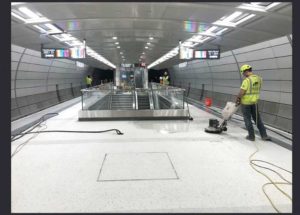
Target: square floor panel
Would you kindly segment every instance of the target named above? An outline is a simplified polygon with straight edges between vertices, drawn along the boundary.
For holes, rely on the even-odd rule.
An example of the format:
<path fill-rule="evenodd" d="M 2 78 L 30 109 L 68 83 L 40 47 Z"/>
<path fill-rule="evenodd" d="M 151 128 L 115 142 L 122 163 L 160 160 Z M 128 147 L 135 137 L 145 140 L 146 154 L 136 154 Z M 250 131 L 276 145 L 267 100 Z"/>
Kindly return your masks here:
<path fill-rule="evenodd" d="M 159 180 L 178 179 L 176 171 L 169 156 L 167 152 L 144 152 L 140 153 L 109 153 L 105 155 L 98 177 L 98 181 L 119 181 L 142 180 Z"/>

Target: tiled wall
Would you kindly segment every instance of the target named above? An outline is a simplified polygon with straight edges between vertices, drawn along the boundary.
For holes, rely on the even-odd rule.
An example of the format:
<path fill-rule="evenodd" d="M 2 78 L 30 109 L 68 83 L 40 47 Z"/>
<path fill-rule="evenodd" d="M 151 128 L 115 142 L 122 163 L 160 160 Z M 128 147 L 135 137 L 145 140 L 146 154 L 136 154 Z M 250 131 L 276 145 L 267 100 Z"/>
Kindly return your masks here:
<path fill-rule="evenodd" d="M 11 121 L 33 113 L 59 103 L 81 95 L 80 89 L 85 87 L 84 78 L 88 72 L 88 67 L 81 68 L 76 66 L 75 61 L 64 59 L 42 59 L 40 52 L 34 50 L 28 49 L 12 44 L 11 47 Z"/>
<path fill-rule="evenodd" d="M 189 61 L 186 67 L 181 68 L 177 65 L 169 69 L 172 85 L 179 86 L 188 90 L 190 85 L 190 90 L 189 97 L 199 101 L 205 99 L 205 97 L 212 97 L 214 106 L 224 107 L 227 101 L 235 101 L 235 96 L 238 94 L 241 82 L 241 77 L 239 71 L 240 66 L 244 64 L 248 64 L 252 66 L 254 72 L 263 78 L 263 84 L 261 92 L 261 99 L 259 103 L 259 108 L 263 119 L 265 123 L 292 133 L 292 40 L 292 35 L 282 37 L 222 53 L 220 60 L 197 60 Z"/>

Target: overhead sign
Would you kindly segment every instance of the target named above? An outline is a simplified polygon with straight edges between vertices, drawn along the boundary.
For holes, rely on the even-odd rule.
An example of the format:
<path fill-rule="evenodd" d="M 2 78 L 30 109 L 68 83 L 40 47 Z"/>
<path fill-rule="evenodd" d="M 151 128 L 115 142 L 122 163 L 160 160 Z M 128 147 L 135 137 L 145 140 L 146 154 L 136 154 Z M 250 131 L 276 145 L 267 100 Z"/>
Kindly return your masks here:
<path fill-rule="evenodd" d="M 212 49 L 208 50 L 200 50 L 194 51 L 194 58 L 197 59 L 220 59 L 220 50 L 218 49 Z"/>
<path fill-rule="evenodd" d="M 62 48 L 42 48 L 41 51 L 41 57 L 44 58 L 60 58 L 77 59 L 86 58 L 85 52 L 85 48 L 83 47 L 74 47 L 72 48 L 66 48 L 68 49 Z"/>

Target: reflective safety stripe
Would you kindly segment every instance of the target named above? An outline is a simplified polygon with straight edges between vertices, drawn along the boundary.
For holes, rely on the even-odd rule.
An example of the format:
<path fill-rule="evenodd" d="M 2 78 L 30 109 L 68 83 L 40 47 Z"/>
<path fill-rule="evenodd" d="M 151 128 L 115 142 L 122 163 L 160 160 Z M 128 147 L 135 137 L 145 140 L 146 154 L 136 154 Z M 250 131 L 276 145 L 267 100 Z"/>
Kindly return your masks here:
<path fill-rule="evenodd" d="M 249 77 L 247 77 L 248 84 L 248 88 L 246 91 L 245 95 L 242 97 L 241 102 L 243 104 L 256 104 L 259 99 L 259 97 L 261 86 L 262 81 L 261 77 L 260 77 L 256 75 L 252 75 Z"/>

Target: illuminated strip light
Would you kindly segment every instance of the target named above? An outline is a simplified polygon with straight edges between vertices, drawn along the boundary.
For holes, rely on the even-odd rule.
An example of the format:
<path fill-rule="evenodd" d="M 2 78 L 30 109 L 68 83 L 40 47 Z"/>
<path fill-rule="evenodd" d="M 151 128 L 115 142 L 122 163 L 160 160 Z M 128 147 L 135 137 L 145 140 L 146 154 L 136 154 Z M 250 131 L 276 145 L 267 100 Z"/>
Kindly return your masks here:
<path fill-rule="evenodd" d="M 242 9 L 256 11 L 263 12 L 267 12 L 267 10 L 280 4 L 282 2 L 274 2 L 269 5 L 265 7 L 261 5 L 258 4 L 260 3 L 244 3 L 241 5 L 236 8 Z"/>
<path fill-rule="evenodd" d="M 29 17 L 27 19 L 23 17 L 12 11 L 10 14 L 26 23 L 35 23 L 52 21 L 45 17 L 41 17 L 39 13 L 35 13 L 32 11 L 25 7 L 18 8 L 20 12 Z M 51 30 L 49 30 L 45 29 L 37 25 L 33 25 L 34 27 L 38 29 L 43 33 L 54 34 L 58 33 L 62 33 L 62 31 L 53 25 L 49 23 L 48 23 L 44 25 Z M 88 51 L 87 50 L 87 54 L 97 59 L 102 62 L 103 62 L 113 68 L 116 68 L 116 66 L 95 52 L 90 48 L 86 47 Z M 74 39 L 69 41 L 71 42 L 64 42 L 71 46 L 84 45 L 84 44 L 74 37 L 73 38 L 70 34 L 69 38 L 64 36 L 62 36 L 66 39 L 70 39 L 70 38 Z M 62 41 L 62 38 L 59 38 L 59 36 L 51 35 L 57 39 Z"/>
<path fill-rule="evenodd" d="M 11 11 L 11 15 L 12 15 L 17 18 L 21 20 L 27 24 L 30 23 L 38 23 L 51 21 L 47 18 L 42 16 L 41 14 L 35 13 L 29 9 L 25 7 L 21 7 L 18 9 L 20 12 L 14 9 Z M 22 14 L 19 13 L 21 12 Z M 27 16 L 28 18 L 25 17 Z"/>
<path fill-rule="evenodd" d="M 42 32 L 40 33 L 53 34 L 58 34 L 63 32 L 61 30 L 57 28 L 53 25 L 49 23 L 45 24 L 45 25 L 48 29 L 45 29 L 40 26 L 36 25 L 34 25 L 32 26 L 40 30 Z M 49 28 L 51 30 L 48 30 Z"/>
<path fill-rule="evenodd" d="M 212 32 L 218 29 L 218 27 L 216 26 L 212 26 L 203 33 L 200 33 L 183 42 L 182 45 L 186 47 L 194 47 L 198 45 L 199 43 L 203 43 L 208 40 L 221 34 L 229 28 L 226 28 L 222 29 L 215 33 Z M 237 11 L 230 15 L 226 17 L 222 17 L 219 21 L 221 23 L 216 22 L 212 24 L 219 23 L 217 24 L 222 25 L 225 23 L 228 23 L 230 27 L 234 27 L 238 24 L 247 20 L 256 15 L 253 14 L 248 16 L 242 19 L 235 23 L 231 23 L 231 21 L 242 15 L 242 12 Z M 179 53 L 179 47 L 177 47 L 172 50 L 176 49 L 176 51 L 177 51 L 175 55 L 171 55 L 169 54 L 171 51 L 166 54 L 152 63 L 147 67 L 149 69 L 156 65 L 165 61 L 175 56 Z"/>
<path fill-rule="evenodd" d="M 250 14 L 247 16 L 236 22 L 232 22 L 234 19 L 243 14 L 241 13 L 243 12 L 234 12 L 234 13 L 224 19 L 222 18 L 219 20 L 213 23 L 213 24 L 218 25 L 231 27 L 235 27 L 239 24 L 246 21 L 247 20 L 255 16 L 255 14 Z"/>
<path fill-rule="evenodd" d="M 86 54 L 105 64 L 115 69 L 116 67 L 115 65 L 110 62 L 102 56 L 89 47 L 87 46 L 86 48 L 87 52 Z"/>
<path fill-rule="evenodd" d="M 160 58 L 153 62 L 152 64 L 148 65 L 147 69 L 153 68 L 152 67 L 157 65 L 175 56 L 179 53 L 179 47 L 177 46 L 167 53 Z"/>
<path fill-rule="evenodd" d="M 25 4 L 25 2 L 11 2 L 12 7 L 13 6 L 16 5 Z"/>
<path fill-rule="evenodd" d="M 78 40 L 76 38 L 69 34 L 63 34 L 59 35 L 53 35 L 51 36 L 63 42 L 67 41 Z"/>
<path fill-rule="evenodd" d="M 21 20 L 27 24 L 32 23 L 39 23 L 51 21 L 51 20 L 48 19 L 44 17 L 33 19 L 25 19 L 22 17 L 13 12 L 11 12 L 11 15 Z"/>

